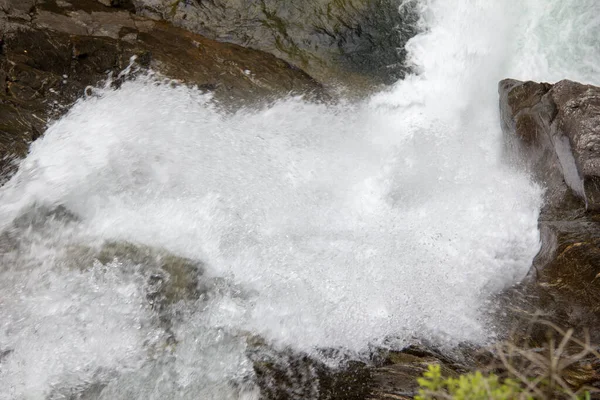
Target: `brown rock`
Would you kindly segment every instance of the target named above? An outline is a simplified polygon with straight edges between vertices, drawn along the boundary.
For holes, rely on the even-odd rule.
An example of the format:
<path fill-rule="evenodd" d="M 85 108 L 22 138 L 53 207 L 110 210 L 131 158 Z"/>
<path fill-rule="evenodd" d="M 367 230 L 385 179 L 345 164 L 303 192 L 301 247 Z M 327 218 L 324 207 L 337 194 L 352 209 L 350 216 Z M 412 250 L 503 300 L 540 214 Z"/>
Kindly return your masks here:
<path fill-rule="evenodd" d="M 418 14 L 409 2 L 405 2 L 400 12 L 400 0 L 298 0 L 294 1 L 284 0 L 133 0 L 139 14 L 172 22 L 176 25 L 211 38 L 265 51 L 296 65 L 326 84 L 342 83 L 353 88 L 393 82 L 404 76 L 408 69 L 405 64 L 405 44 L 417 31 Z"/>
<path fill-rule="evenodd" d="M 249 338 L 247 355 L 252 360 L 257 384 L 260 388 L 262 399 L 271 400 L 283 399 L 356 400 L 368 399 L 372 384 L 371 371 L 363 362 L 349 361 L 336 368 L 332 368 L 324 363 L 305 354 L 287 350 L 276 350 L 264 343 L 258 338 Z"/>
<path fill-rule="evenodd" d="M 574 193 L 584 201 L 588 209 L 600 209 L 600 88 L 565 80 L 552 85 L 546 83 L 524 82 L 505 80 L 500 83 L 501 111 L 503 128 L 518 138 L 521 149 L 525 151 L 528 162 L 539 179 L 547 184 L 552 194 L 557 190 L 564 195 L 560 181 L 563 180 Z M 553 197 L 553 201 L 560 199 Z"/>
<path fill-rule="evenodd" d="M 308 355 L 288 350 L 275 350 L 258 337 L 250 336 L 248 340 L 248 356 L 253 362 L 258 384 L 261 390 L 261 399 L 303 399 L 346 400 L 411 399 L 418 394 L 419 385 L 417 381 L 431 364 L 439 364 L 445 376 L 455 376 L 468 370 L 454 358 L 446 357 L 436 350 L 421 346 L 410 346 L 402 351 L 397 352 L 381 351 L 372 361 L 371 365 L 356 361 L 341 362 L 338 367 L 332 367 Z M 322 352 L 335 354 L 335 350 L 329 349 Z M 473 366 L 478 363 L 470 360 Z"/>
<path fill-rule="evenodd" d="M 510 321 L 528 330 L 532 341 L 538 344 L 545 341 L 546 329 L 532 329 L 529 325 L 533 319 L 550 321 L 562 327 L 590 328 L 594 341 L 600 341 L 600 332 L 593 328 L 600 323 L 600 212 L 600 198 L 597 186 L 600 169 L 600 88 L 563 80 L 554 84 L 504 80 L 499 85 L 502 126 L 511 149 L 516 149 L 538 181 L 547 188 L 545 205 L 539 219 L 542 247 L 534 261 L 532 270 L 524 282 L 511 290 L 504 300 L 505 312 Z"/>
<path fill-rule="evenodd" d="M 94 86 L 107 79 L 109 72 L 118 73 L 129 64 L 132 56 L 137 56 L 137 63 L 183 83 L 212 91 L 216 102 L 227 108 L 264 103 L 289 94 L 302 94 L 314 99 L 324 96 L 321 85 L 304 72 L 269 54 L 227 43 L 220 43 L 163 22 L 147 19 L 128 12 L 131 2 L 111 1 L 109 7 L 94 0 L 44 1 L 0 0 L 0 91 L 0 173 L 5 179 L 15 167 L 14 160 L 25 156 L 30 142 L 42 134 L 48 121 L 61 116 L 75 100 L 83 95 L 87 86 Z"/>
<path fill-rule="evenodd" d="M 561 140 L 564 144 L 563 152 L 565 156 L 558 155 L 564 167 L 565 178 L 570 187 L 581 197 L 585 200 L 588 208 L 596 210 L 600 209 L 600 88 L 568 81 L 561 81 L 554 86 L 551 93 L 553 101 L 557 106 L 558 114 L 553 128 L 555 135 L 560 135 Z"/>

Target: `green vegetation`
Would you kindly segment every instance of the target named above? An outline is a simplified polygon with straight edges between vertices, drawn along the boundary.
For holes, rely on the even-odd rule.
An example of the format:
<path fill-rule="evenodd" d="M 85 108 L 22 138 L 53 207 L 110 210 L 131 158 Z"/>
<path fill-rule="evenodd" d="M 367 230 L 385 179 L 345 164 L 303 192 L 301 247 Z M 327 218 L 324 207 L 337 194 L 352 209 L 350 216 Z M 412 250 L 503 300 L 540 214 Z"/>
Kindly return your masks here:
<path fill-rule="evenodd" d="M 419 394 L 415 400 L 427 400 L 441 398 L 449 398 L 459 400 L 507 400 L 519 398 L 523 391 L 518 382 L 510 379 L 505 379 L 502 383 L 496 374 L 490 374 L 485 376 L 479 371 L 462 375 L 457 378 L 450 377 L 446 378 L 442 376 L 440 364 L 435 365 L 429 365 L 429 369 L 425 372 L 423 377 L 418 379 L 420 387 Z M 525 399 L 534 399 L 530 396 L 526 396 Z"/>
<path fill-rule="evenodd" d="M 480 371 L 464 374 L 456 378 L 442 376 L 440 364 L 429 365 L 429 369 L 418 380 L 420 386 L 419 395 L 414 398 L 420 400 L 448 399 L 457 400 L 527 400 L 561 398 L 565 397 L 565 393 L 560 393 L 539 396 L 527 386 L 509 378 L 502 380 L 493 373 L 485 375 Z M 588 390 L 579 395 L 566 396 L 574 399 L 583 400 L 591 400 L 591 394 Z"/>
<path fill-rule="evenodd" d="M 512 342 L 497 343 L 490 352 L 494 360 L 491 364 L 478 370 L 464 373 L 458 376 L 450 377 L 443 376 L 440 364 L 432 364 L 418 381 L 420 390 L 416 400 L 450 399 L 455 400 L 536 400 L 559 399 L 591 400 L 592 393 L 597 394 L 597 389 L 588 386 L 599 379 L 600 353 L 590 343 L 589 335 L 585 334 L 585 339 L 581 340 L 574 337 L 574 331 L 570 329 L 565 331 L 548 322 L 540 322 L 550 328 L 546 346 L 533 348 L 525 346 L 519 346 Z"/>

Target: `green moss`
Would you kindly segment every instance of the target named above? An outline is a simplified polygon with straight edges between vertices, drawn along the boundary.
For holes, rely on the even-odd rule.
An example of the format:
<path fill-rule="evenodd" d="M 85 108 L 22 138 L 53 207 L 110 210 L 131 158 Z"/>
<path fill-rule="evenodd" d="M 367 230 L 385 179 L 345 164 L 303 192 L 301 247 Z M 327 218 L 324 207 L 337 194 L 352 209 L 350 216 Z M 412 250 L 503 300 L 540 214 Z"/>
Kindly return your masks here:
<path fill-rule="evenodd" d="M 400 352 L 393 352 L 389 354 L 388 354 L 387 358 L 391 363 L 396 364 L 400 364 L 421 363 L 423 360 L 423 358 L 419 357 L 413 355 Z"/>
<path fill-rule="evenodd" d="M 174 17 L 176 13 L 178 7 L 181 1 L 182 0 L 177 0 L 171 5 L 170 16 L 173 17 Z"/>

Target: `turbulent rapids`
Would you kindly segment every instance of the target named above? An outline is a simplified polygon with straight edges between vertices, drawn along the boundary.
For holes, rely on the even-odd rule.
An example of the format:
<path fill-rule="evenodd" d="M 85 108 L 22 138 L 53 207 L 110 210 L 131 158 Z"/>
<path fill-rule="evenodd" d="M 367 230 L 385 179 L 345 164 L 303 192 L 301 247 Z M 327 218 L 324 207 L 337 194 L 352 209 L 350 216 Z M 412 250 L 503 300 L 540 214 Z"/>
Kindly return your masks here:
<path fill-rule="evenodd" d="M 505 77 L 554 80 L 565 77 L 597 82 L 598 46 L 600 4 L 595 1 L 421 1 L 421 33 L 409 41 L 407 49 L 415 74 L 367 100 L 329 105 L 311 103 L 292 97 L 260 110 L 220 111 L 206 94 L 191 88 L 161 84 L 148 75 L 123 84 L 118 90 L 100 88 L 78 102 L 35 143 L 15 176 L 0 189 L 0 375 L 1 399 L 58 399 L 74 388 L 92 388 L 99 399 L 214 399 L 259 397 L 248 352 L 251 340 L 322 356 L 318 349 L 337 349 L 351 357 L 361 357 L 374 347 L 400 347 L 419 339 L 454 345 L 462 341 L 483 343 L 495 334 L 484 316 L 488 298 L 525 276 L 539 247 L 537 221 L 542 191 L 523 170 L 502 163 L 502 141 L 497 113 L 496 82 Z M 157 306 L 149 294 L 159 282 L 180 279 L 197 295 L 173 298 L 168 305 Z M 175 259 L 176 269 L 164 268 L 164 259 Z M 126 258 L 123 248 L 143 253 Z"/>

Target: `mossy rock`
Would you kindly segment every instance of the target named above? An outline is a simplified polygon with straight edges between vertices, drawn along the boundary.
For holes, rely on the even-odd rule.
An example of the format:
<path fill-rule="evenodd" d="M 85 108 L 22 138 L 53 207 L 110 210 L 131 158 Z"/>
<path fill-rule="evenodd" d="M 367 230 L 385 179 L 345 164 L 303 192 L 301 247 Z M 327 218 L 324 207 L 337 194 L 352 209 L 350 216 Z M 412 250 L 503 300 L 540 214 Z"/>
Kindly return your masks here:
<path fill-rule="evenodd" d="M 177 256 L 165 250 L 123 241 L 122 242 L 108 241 L 98 249 L 90 248 L 78 248 L 74 250 L 79 254 L 74 258 L 79 266 L 86 268 L 96 260 L 103 264 L 117 262 L 132 266 L 142 266 L 142 272 L 146 278 L 146 295 L 152 306 L 160 310 L 182 301 L 193 301 L 198 299 L 201 293 L 199 286 L 199 278 L 204 272 L 204 268 L 201 262 Z"/>

